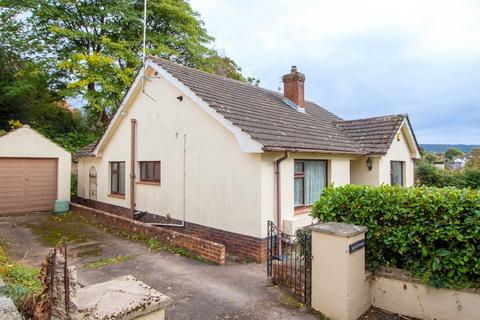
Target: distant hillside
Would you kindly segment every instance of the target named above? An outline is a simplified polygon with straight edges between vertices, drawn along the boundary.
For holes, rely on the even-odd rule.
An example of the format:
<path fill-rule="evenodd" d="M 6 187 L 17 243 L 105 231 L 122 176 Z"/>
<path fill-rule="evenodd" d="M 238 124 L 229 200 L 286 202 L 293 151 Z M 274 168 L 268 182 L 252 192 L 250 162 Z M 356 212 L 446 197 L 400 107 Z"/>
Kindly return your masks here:
<path fill-rule="evenodd" d="M 480 148 L 480 145 L 475 145 L 455 144 L 421 144 L 421 147 L 423 147 L 425 151 L 429 152 L 442 153 L 451 148 L 457 148 L 461 150 L 465 153 L 469 153 L 472 149 L 476 148 Z"/>

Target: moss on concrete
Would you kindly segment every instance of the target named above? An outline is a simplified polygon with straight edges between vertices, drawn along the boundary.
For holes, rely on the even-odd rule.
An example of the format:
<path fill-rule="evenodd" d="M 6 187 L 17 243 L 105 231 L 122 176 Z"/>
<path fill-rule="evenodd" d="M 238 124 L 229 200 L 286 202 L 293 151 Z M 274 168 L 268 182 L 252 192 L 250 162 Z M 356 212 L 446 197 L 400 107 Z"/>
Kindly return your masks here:
<path fill-rule="evenodd" d="M 152 250 L 169 252 L 177 255 L 181 255 L 187 257 L 192 258 L 204 263 L 211 263 L 211 262 L 198 255 L 191 252 L 183 248 L 176 246 L 166 244 L 159 241 L 153 238 L 141 235 L 142 234 L 127 231 L 116 228 L 100 223 L 94 219 L 85 217 L 84 215 L 72 213 L 70 219 L 74 219 L 81 222 L 87 223 L 96 227 L 106 232 L 119 237 L 127 240 L 136 241 L 145 245 Z"/>
<path fill-rule="evenodd" d="M 95 234 L 88 227 L 77 222 L 83 222 L 78 219 L 78 216 L 71 213 L 61 216 L 55 216 L 51 215 L 43 217 L 39 223 L 25 225 L 29 228 L 39 237 L 44 244 L 51 246 L 55 246 L 62 242 L 75 243 L 82 243 L 93 240 L 98 240 Z"/>

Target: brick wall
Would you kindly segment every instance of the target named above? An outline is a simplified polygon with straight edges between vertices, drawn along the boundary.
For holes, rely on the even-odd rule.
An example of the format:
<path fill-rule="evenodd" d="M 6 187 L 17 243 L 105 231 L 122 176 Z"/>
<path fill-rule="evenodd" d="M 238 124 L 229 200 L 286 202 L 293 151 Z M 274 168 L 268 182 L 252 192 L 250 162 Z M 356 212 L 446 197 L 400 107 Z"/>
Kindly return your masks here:
<path fill-rule="evenodd" d="M 184 228 L 163 226 L 162 228 L 175 231 L 181 233 L 190 235 L 225 245 L 226 251 L 242 259 L 250 259 L 259 262 L 265 262 L 267 258 L 267 239 L 258 238 L 222 230 L 188 222 L 185 222 Z M 80 204 L 126 217 L 130 217 L 130 209 L 87 199 L 77 198 L 72 201 Z M 146 213 L 139 221 L 146 222 L 171 223 L 181 223 L 181 221 L 174 219 L 167 220 L 165 217 L 159 215 Z"/>
<path fill-rule="evenodd" d="M 192 235 L 181 233 L 171 230 L 151 225 L 116 214 L 111 213 L 74 203 L 72 203 L 71 208 L 73 212 L 93 218 L 100 223 L 107 225 L 113 228 L 139 233 L 143 236 L 154 239 L 166 244 L 181 247 L 199 256 L 215 263 L 221 264 L 225 264 L 225 246 L 208 240 L 199 238 Z"/>
<path fill-rule="evenodd" d="M 78 197 L 75 197 L 70 200 L 74 203 L 80 204 L 81 205 L 86 206 L 103 211 L 114 214 L 122 216 L 129 218 L 131 218 L 131 212 L 129 208 L 127 208 L 110 204 L 106 203 Z"/>

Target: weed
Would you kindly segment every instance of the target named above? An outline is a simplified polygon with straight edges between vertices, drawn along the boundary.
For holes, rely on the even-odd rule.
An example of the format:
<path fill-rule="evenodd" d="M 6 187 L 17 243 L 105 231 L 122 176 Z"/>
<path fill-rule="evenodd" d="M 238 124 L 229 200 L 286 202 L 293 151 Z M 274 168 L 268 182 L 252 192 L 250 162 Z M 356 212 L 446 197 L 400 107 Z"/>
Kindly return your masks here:
<path fill-rule="evenodd" d="M 82 266 L 83 268 L 90 269 L 95 269 L 114 264 L 118 264 L 132 259 L 132 256 L 131 256 L 125 255 L 127 256 L 118 256 L 113 258 L 109 258 L 101 259 L 94 261 L 88 263 Z"/>
<path fill-rule="evenodd" d="M 0 239 L 0 275 L 5 283 L 5 287 L 0 287 L 1 293 L 11 298 L 19 309 L 23 311 L 28 308 L 27 304 L 34 297 L 41 293 L 42 287 L 39 277 L 39 272 L 38 268 L 32 267 L 20 262 L 11 260 L 8 256 L 6 250 L 6 242 L 2 239 Z"/>

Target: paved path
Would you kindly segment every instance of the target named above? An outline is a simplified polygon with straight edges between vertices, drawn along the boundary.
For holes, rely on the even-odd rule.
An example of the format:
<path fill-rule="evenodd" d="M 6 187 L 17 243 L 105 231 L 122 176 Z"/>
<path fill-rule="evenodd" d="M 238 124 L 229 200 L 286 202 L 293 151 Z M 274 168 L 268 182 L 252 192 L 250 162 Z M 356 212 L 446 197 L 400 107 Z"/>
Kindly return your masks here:
<path fill-rule="evenodd" d="M 52 244 L 65 236 L 75 243 L 70 246 L 69 263 L 78 267 L 78 277 L 80 284 L 85 285 L 106 281 L 121 276 L 130 274 L 172 298 L 173 302 L 167 309 L 167 320 L 194 319 L 317 319 L 314 315 L 305 311 L 295 300 L 278 288 L 265 285 L 265 266 L 261 264 L 248 264 L 230 263 L 220 266 L 200 262 L 194 259 L 149 249 L 142 242 L 123 239 L 105 232 L 72 216 L 65 219 L 54 219 L 50 214 L 37 214 L 17 216 L 0 216 L 0 236 L 8 241 L 9 254 L 15 259 L 23 259 L 29 264 L 40 265 Z M 88 268 L 84 264 L 114 257 L 131 257 L 117 264 L 108 264 L 99 268 Z"/>

